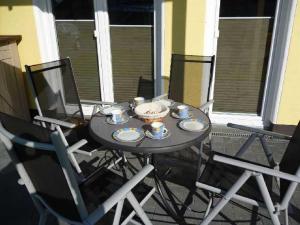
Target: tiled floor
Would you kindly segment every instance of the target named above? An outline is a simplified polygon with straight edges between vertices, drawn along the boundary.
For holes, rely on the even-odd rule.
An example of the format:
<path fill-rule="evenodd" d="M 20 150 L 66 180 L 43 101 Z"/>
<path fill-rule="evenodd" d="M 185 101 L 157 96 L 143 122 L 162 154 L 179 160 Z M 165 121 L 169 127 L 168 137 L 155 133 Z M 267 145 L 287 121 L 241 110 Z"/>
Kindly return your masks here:
<path fill-rule="evenodd" d="M 171 192 L 170 199 L 181 218 L 181 221 L 175 220 L 167 214 L 162 204 L 160 196 L 156 193 L 147 203 L 144 208 L 152 221 L 154 225 L 181 224 L 199 224 L 204 215 L 207 203 L 207 199 L 204 193 L 200 190 L 194 189 L 194 183 L 196 174 L 197 162 L 197 155 L 191 150 L 184 150 L 171 155 L 161 155 L 156 157 L 158 164 L 159 171 L 165 171 L 166 166 L 171 168 L 171 173 L 164 176 L 166 185 Z M 0 147 L 0 225 L 18 225 L 37 224 L 37 216 L 32 203 L 24 187 L 16 184 L 18 176 L 11 163 L 5 151 Z M 258 216 L 251 210 L 257 211 L 247 205 L 241 205 L 229 203 L 222 211 L 211 224 L 224 225 L 222 224 L 241 225 L 247 224 L 256 225 L 272 224 L 266 211 L 262 210 L 258 211 L 262 215 Z M 212 148 L 217 151 L 232 155 L 235 153 L 246 139 L 242 137 L 213 136 L 212 143 Z M 297 193 L 294 197 L 291 206 L 289 223 L 292 225 L 300 224 L 300 191 L 298 187 Z M 247 159 L 262 163 L 266 163 L 265 157 L 261 148 L 260 144 L 256 141 L 243 157 Z M 278 162 L 283 154 L 287 142 L 275 140 L 269 142 L 275 158 Z M 128 155 L 130 162 L 137 168 L 141 166 L 139 162 L 134 156 Z M 63 223 L 58 223 L 54 218 L 50 218 L 47 224 L 52 225 L 65 224 Z M 146 182 L 150 185 L 154 185 L 153 179 L 149 178 Z"/>

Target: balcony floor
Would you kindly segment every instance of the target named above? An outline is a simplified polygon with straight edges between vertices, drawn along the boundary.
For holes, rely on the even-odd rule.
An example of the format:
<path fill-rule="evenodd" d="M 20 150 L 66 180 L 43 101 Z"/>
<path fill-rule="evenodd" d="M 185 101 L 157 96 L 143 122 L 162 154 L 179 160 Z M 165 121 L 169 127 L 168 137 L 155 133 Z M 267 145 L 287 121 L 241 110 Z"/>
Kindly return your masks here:
<path fill-rule="evenodd" d="M 160 163 L 160 165 L 170 166 L 172 169 L 170 174 L 166 175 L 166 183 L 168 187 L 174 195 L 171 202 L 175 205 L 180 215 L 184 218 L 184 222 L 174 221 L 166 212 L 161 202 L 160 196 L 155 193 L 153 198 L 148 201 L 144 208 L 152 221 L 156 225 L 179 224 L 199 224 L 204 215 L 207 199 L 201 190 L 196 190 L 196 193 L 189 195 L 194 186 L 194 180 L 196 161 L 194 152 L 185 150 L 174 154 L 160 155 L 156 158 Z M 31 201 L 24 187 L 17 185 L 16 183 L 18 176 L 1 144 L 0 149 L 0 187 L 0 224 L 18 225 L 37 224 L 37 214 Z M 248 205 L 230 203 L 220 213 L 211 224 L 222 225 L 226 224 L 237 225 L 259 225 L 272 224 L 266 211 L 262 209 L 257 210 L 261 215 L 257 216 L 252 210 L 257 211 Z M 232 155 L 237 151 L 246 138 L 234 131 L 229 134 L 219 129 L 215 129 L 212 141 L 212 146 L 213 150 Z M 300 190 L 298 186 L 290 208 L 290 225 L 300 224 Z M 261 163 L 266 163 L 265 157 L 259 143 L 256 141 L 243 157 Z M 268 142 L 273 152 L 275 159 L 279 161 L 283 153 L 287 143 L 283 141 L 275 140 L 269 140 Z M 139 160 L 128 153 L 128 157 L 133 166 L 139 168 L 140 164 Z M 47 224 L 50 225 L 59 225 L 65 223 L 57 222 L 54 217 L 50 217 Z M 153 179 L 147 179 L 146 182 L 153 186 Z M 176 176 L 176 172 L 183 174 L 187 174 L 189 176 Z M 177 168 L 172 165 L 180 165 L 180 171 L 176 171 Z M 164 168 L 159 168 L 162 172 Z M 99 158 L 103 157 L 99 154 Z"/>

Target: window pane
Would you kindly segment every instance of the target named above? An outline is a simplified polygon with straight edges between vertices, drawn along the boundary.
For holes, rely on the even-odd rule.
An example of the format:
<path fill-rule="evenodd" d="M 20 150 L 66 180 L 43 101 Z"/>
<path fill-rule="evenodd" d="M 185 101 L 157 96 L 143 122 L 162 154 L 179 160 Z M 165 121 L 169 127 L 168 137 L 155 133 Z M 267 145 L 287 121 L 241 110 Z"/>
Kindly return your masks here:
<path fill-rule="evenodd" d="M 250 113 L 260 114 L 262 102 L 269 56 L 269 50 L 271 41 L 272 29 L 273 25 L 271 19 L 224 19 L 219 22 L 220 35 L 218 43 L 218 50 L 217 54 L 214 97 L 215 101 L 214 106 L 214 111 L 223 112 Z"/>
<path fill-rule="evenodd" d="M 58 39 L 60 56 L 62 58 L 66 57 L 70 57 L 73 68 L 74 73 L 78 88 L 80 99 L 96 100 L 100 100 L 100 93 L 97 58 L 96 48 L 96 44 L 93 38 L 94 25 L 94 21 L 57 21 L 56 24 L 57 35 Z"/>
<path fill-rule="evenodd" d="M 220 13 L 220 17 L 253 17 L 257 16 L 262 17 L 273 17 L 275 12 L 276 4 L 276 0 L 221 0 Z"/>
<path fill-rule="evenodd" d="M 154 93 L 153 66 L 153 27 L 147 25 L 153 25 L 153 0 L 109 0 L 108 2 L 110 23 L 110 32 L 111 42 L 112 64 L 115 101 L 119 102 L 123 101 L 127 101 L 137 96 L 143 96 L 146 98 L 152 98 Z"/>
<path fill-rule="evenodd" d="M 110 24 L 117 25 L 152 25 L 153 23 L 153 0 L 108 0 L 108 5 Z"/>
<path fill-rule="evenodd" d="M 154 93 L 153 84 L 153 61 L 152 28 L 146 27 L 111 27 L 110 30 L 111 38 L 112 60 L 113 71 L 114 91 L 115 101 L 120 102 L 130 100 L 137 96 L 142 96 L 146 98 L 152 98 Z"/>
<path fill-rule="evenodd" d="M 94 36 L 95 25 L 94 18 L 93 0 L 52 0 L 53 11 L 56 22 L 56 30 L 59 49 L 60 58 L 70 57 L 79 94 L 81 99 L 96 100 L 100 100 L 100 84 L 98 70 L 97 48 Z"/>
<path fill-rule="evenodd" d="M 63 19 L 94 19 L 94 15 L 93 2 L 92 0 L 52 0 L 53 11 L 55 16 L 56 20 Z"/>

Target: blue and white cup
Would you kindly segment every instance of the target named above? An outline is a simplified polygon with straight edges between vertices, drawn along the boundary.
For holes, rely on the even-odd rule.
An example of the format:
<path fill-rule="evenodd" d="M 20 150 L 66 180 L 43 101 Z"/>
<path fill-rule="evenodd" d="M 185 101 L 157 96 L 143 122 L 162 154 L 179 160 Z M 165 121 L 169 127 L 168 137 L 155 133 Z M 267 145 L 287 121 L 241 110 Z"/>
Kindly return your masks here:
<path fill-rule="evenodd" d="M 177 113 L 179 117 L 183 119 L 184 118 L 188 118 L 189 116 L 189 107 L 185 105 L 181 105 L 177 106 Z"/>
<path fill-rule="evenodd" d="M 165 127 L 164 123 L 160 122 L 154 122 L 152 123 L 151 124 L 151 132 L 154 138 L 158 138 L 158 139 L 163 137 L 163 134 Z"/>
<path fill-rule="evenodd" d="M 121 123 L 123 120 L 123 114 L 122 110 L 118 109 L 115 109 L 111 111 L 111 117 L 113 122 L 116 123 Z"/>

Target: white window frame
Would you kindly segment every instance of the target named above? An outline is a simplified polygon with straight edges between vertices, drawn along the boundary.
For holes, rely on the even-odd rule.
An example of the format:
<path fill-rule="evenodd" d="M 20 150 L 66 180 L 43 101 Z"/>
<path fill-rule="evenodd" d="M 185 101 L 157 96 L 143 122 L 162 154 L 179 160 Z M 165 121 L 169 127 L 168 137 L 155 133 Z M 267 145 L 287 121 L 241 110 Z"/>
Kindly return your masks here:
<path fill-rule="evenodd" d="M 270 55 L 266 79 L 266 86 L 264 92 L 264 96 L 261 116 L 253 114 L 229 113 L 211 112 L 211 122 L 218 124 L 227 124 L 228 122 L 237 123 L 244 125 L 259 127 L 268 126 L 272 123 L 275 124 L 277 119 L 280 101 L 288 54 L 289 47 L 297 0 L 278 0 L 276 10 Z M 206 0 L 205 33 L 204 54 L 217 56 L 217 42 L 219 35 L 218 24 L 219 26 L 219 20 L 220 0 Z M 215 73 L 213 76 L 213 81 L 210 96 L 213 100 L 214 91 Z"/>
<path fill-rule="evenodd" d="M 97 42 L 97 49 L 99 69 L 99 75 L 101 94 L 101 100 L 113 102 L 114 100 L 113 86 L 112 65 L 110 42 L 109 21 L 107 9 L 107 0 L 94 0 L 95 16 L 95 35 Z M 59 59 L 58 45 L 55 26 L 55 20 L 52 11 L 51 0 L 33 0 L 33 4 L 40 52 L 42 63 Z M 163 0 L 154 0 L 154 41 L 153 45 L 154 53 L 154 73 L 153 77 L 154 81 L 154 92 L 155 96 L 163 93 L 162 75 L 163 73 L 163 50 L 164 27 L 163 20 L 164 16 L 163 4 Z"/>

